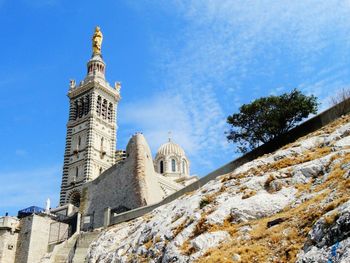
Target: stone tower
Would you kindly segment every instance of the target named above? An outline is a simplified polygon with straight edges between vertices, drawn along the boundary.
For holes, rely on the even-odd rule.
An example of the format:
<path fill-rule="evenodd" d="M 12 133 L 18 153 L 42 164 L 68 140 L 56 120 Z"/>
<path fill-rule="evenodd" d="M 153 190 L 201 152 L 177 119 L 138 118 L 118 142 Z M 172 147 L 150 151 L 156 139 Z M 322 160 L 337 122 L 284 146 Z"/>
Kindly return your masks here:
<path fill-rule="evenodd" d="M 116 135 L 116 117 L 118 101 L 120 100 L 120 84 L 116 83 L 115 88 L 111 87 L 105 79 L 105 70 L 106 66 L 101 55 L 102 33 L 97 26 L 92 39 L 93 54 L 87 65 L 87 75 L 84 80 L 78 85 L 71 79 L 68 95 L 70 103 L 69 117 L 67 125 L 67 130 L 62 182 L 61 184 L 60 205 L 71 203 L 76 206 L 80 206 L 81 189 L 83 184 L 96 178 L 104 171 L 110 167 L 115 163 Z"/>

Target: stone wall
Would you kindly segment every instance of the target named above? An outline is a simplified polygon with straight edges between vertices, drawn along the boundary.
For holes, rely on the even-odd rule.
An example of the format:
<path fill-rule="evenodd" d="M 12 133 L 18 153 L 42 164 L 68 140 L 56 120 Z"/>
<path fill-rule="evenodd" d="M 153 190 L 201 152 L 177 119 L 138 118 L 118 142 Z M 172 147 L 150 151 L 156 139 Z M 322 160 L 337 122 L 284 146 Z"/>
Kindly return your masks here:
<path fill-rule="evenodd" d="M 130 139 L 126 150 L 127 158 L 122 162 L 110 168 L 94 180 L 86 184 L 82 191 L 82 196 L 80 210 L 83 216 L 92 215 L 90 223 L 94 228 L 104 226 L 104 210 L 109 207 L 123 211 L 158 202 L 164 198 L 155 174 L 154 169 L 151 152 L 143 134 L 136 134 Z"/>
<path fill-rule="evenodd" d="M 16 256 L 16 263 L 30 263 L 39 262 L 44 255 L 47 251 L 49 238 L 50 228 L 51 223 L 56 222 L 50 218 L 46 216 L 36 215 L 35 214 L 21 219 L 20 226 L 20 231 L 18 237 Z"/>
<path fill-rule="evenodd" d="M 9 229 L 0 229 L 0 262 L 3 263 L 15 263 L 16 246 L 18 237 L 18 232 L 13 232 Z"/>

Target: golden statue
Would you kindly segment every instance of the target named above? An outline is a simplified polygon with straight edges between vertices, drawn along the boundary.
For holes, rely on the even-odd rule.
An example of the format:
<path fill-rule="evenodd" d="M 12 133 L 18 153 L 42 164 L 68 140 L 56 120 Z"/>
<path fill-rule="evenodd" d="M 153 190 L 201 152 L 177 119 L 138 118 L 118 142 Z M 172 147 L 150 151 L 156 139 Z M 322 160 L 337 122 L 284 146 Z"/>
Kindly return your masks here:
<path fill-rule="evenodd" d="M 101 54 L 101 47 L 103 39 L 103 35 L 98 26 L 95 29 L 94 36 L 93 34 L 92 41 L 93 55 L 100 54 Z"/>

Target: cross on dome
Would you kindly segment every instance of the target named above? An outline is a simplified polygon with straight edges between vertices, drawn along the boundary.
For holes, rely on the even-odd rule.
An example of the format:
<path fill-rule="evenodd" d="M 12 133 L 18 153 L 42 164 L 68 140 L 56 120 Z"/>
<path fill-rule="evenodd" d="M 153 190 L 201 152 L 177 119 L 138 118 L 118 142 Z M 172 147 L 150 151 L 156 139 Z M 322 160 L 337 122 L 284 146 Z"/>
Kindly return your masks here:
<path fill-rule="evenodd" d="M 170 131 L 168 131 L 168 141 L 171 142 L 172 140 L 172 132 Z"/>

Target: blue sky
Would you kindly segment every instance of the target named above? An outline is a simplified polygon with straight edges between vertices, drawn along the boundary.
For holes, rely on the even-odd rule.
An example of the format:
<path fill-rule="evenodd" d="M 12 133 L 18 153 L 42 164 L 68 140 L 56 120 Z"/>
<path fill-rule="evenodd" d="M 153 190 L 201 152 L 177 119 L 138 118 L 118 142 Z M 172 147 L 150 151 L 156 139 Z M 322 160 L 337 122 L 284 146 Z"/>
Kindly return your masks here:
<path fill-rule="evenodd" d="M 299 87 L 304 93 L 318 95 L 322 110 L 328 106 L 329 97 L 350 84 L 350 1 L 274 1 L 270 0 L 258 1 L 241 0 L 231 1 L 188 1 L 180 0 L 158 1 L 128 1 L 0 0 L 1 47 L 0 80 L 0 136 L 2 140 L 0 150 L 0 216 L 7 211 L 14 215 L 20 209 L 32 205 L 44 206 L 47 197 L 51 198 L 53 206 L 57 205 L 62 169 L 68 107 L 67 91 L 70 78 L 82 81 L 86 72 L 86 64 L 91 54 L 91 36 L 96 25 L 100 26 L 105 35 L 102 50 L 107 67 L 107 79 L 112 84 L 116 81 L 122 81 L 122 99 L 119 107 L 118 126 L 118 148 L 124 148 L 131 135 L 138 130 L 144 133 L 154 154 L 161 143 L 167 141 L 167 132 L 171 130 L 175 141 L 183 146 L 191 161 L 191 169 L 194 174 L 203 175 L 233 159 L 235 155 L 234 147 L 226 142 L 224 132 L 227 128 L 225 120 L 228 115 L 236 111 L 240 105 L 258 97 L 286 92 Z"/>

